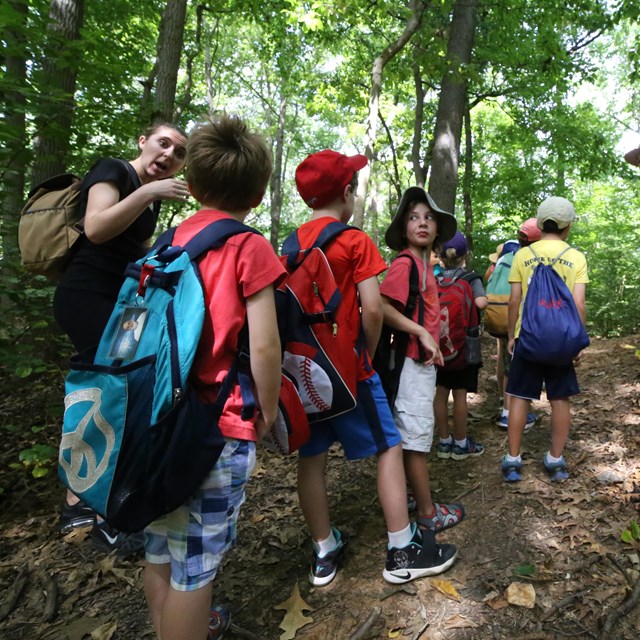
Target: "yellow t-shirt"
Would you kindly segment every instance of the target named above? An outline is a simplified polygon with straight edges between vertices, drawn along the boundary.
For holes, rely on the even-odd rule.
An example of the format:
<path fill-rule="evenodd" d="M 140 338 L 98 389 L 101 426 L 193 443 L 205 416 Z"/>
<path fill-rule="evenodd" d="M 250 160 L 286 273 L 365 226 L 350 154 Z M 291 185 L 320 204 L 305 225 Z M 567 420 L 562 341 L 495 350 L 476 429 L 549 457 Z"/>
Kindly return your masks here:
<path fill-rule="evenodd" d="M 588 283 L 587 265 L 585 255 L 578 250 L 571 248 L 565 241 L 553 239 L 545 239 L 536 242 L 531 245 L 537 256 L 541 259 L 543 264 L 549 264 L 566 249 L 569 248 L 554 265 L 554 269 L 563 279 L 572 292 L 575 283 Z M 529 247 L 523 247 L 514 256 L 509 278 L 510 283 L 516 282 L 522 285 L 522 299 L 515 331 L 515 337 L 519 337 L 522 314 L 522 306 L 526 297 L 529 284 L 534 270 L 538 263 Z"/>

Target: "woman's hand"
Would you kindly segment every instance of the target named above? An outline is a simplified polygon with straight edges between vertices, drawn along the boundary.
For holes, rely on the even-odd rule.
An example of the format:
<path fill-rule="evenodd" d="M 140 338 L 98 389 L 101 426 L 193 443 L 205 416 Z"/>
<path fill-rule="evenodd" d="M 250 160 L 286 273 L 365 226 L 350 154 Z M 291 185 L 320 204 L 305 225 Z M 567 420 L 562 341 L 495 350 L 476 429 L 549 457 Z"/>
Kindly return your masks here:
<path fill-rule="evenodd" d="M 144 190 L 145 194 L 151 197 L 151 200 L 174 200 L 183 202 L 187 200 L 190 194 L 187 183 L 183 180 L 172 178 L 157 180 L 147 183 L 140 188 L 140 191 Z"/>

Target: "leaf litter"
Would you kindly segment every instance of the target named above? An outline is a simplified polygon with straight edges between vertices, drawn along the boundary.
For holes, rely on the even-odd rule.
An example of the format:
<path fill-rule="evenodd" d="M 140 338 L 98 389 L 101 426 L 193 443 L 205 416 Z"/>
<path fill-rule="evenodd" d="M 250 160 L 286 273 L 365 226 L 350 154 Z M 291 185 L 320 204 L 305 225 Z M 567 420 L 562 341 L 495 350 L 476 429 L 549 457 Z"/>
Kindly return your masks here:
<path fill-rule="evenodd" d="M 524 476 L 517 486 L 503 484 L 498 463 L 506 447 L 506 434 L 492 423 L 498 407 L 493 339 L 485 338 L 479 393 L 470 396 L 470 433 L 487 447 L 483 457 L 459 462 L 429 457 L 434 500 L 447 502 L 461 495 L 468 516 L 461 525 L 438 535 L 440 540 L 459 546 L 458 562 L 444 575 L 393 588 L 380 575 L 385 562 L 386 530 L 375 492 L 375 461 L 346 462 L 339 450 L 331 450 L 327 482 L 334 524 L 350 532 L 352 540 L 346 565 L 326 588 L 312 588 L 306 580 L 311 558 L 310 542 L 296 501 L 296 461 L 261 450 L 239 524 L 239 546 L 229 553 L 213 586 L 216 601 L 231 607 L 234 625 L 228 638 L 349 640 L 371 620 L 363 638 L 447 639 L 478 640 L 524 636 L 598 638 L 608 615 L 622 607 L 640 576 L 637 548 L 620 537 L 633 521 L 640 522 L 640 430 L 640 364 L 635 355 L 640 338 L 594 340 L 577 373 L 584 393 L 572 405 L 574 423 L 565 452 L 572 476 L 565 484 L 550 484 L 540 462 L 549 445 L 549 406 L 544 400 L 532 404 L 542 420 L 523 439 Z M 36 391 L 7 389 L 0 402 L 0 423 L 23 428 L 3 430 L 0 442 L 0 609 L 14 593 L 21 570 L 27 579 L 11 610 L 0 621 L 0 638 L 59 640 L 122 640 L 155 638 L 142 593 L 142 561 L 106 557 L 92 550 L 87 529 L 63 538 L 57 532 L 58 510 L 64 494 L 53 470 L 46 478 L 34 479 L 25 467 L 15 464 L 18 452 L 42 440 L 56 448 L 60 419 L 49 417 L 48 406 L 60 402 L 63 392 L 60 382 L 52 379 Z M 640 605 L 616 620 L 611 639 L 635 640 L 640 623 Z M 58 592 L 52 622 L 43 620 L 45 594 L 42 575 L 54 580 Z M 532 608 L 509 602 L 505 594 L 510 587 L 536 596 Z M 30 425 L 46 425 L 35 437 Z"/>

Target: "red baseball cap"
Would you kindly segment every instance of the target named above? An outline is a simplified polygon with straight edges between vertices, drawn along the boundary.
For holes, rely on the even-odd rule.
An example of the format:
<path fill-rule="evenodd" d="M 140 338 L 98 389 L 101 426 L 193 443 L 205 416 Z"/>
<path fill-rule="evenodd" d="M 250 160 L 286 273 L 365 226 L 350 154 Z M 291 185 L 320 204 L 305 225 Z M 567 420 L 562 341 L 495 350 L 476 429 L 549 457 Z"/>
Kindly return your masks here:
<path fill-rule="evenodd" d="M 324 150 L 310 155 L 297 167 L 295 175 L 296 184 L 299 194 L 308 206 L 313 209 L 317 209 L 329 203 L 339 196 L 352 179 L 354 174 L 365 166 L 369 160 L 363 155 L 347 156 L 332 150 Z"/>
<path fill-rule="evenodd" d="M 541 239 L 541 231 L 538 226 L 536 218 L 528 218 L 522 225 L 519 230 L 518 235 L 519 239 L 524 246 L 526 246 Z"/>

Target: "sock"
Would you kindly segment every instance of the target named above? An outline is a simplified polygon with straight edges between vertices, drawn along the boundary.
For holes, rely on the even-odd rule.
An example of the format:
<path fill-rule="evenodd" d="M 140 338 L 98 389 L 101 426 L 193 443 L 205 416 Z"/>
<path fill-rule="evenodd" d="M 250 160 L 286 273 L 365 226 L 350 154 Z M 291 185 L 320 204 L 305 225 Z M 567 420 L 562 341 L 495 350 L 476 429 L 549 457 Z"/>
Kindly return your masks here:
<path fill-rule="evenodd" d="M 400 531 L 396 532 L 388 532 L 388 548 L 403 548 L 409 545 L 414 533 L 411 523 L 406 528 Z"/>
<path fill-rule="evenodd" d="M 519 455 L 514 457 L 509 454 L 506 454 L 503 459 L 507 462 L 522 462 L 520 454 Z"/>
<path fill-rule="evenodd" d="M 458 447 L 465 448 L 467 447 L 467 438 L 465 437 L 464 439 L 460 440 L 455 440 L 455 443 Z"/>
<path fill-rule="evenodd" d="M 451 435 L 449 435 L 446 439 L 440 438 L 440 444 L 447 445 L 447 444 L 451 444 L 453 443 L 453 439 Z"/>
<path fill-rule="evenodd" d="M 545 461 L 549 464 L 554 464 L 562 461 L 563 458 L 561 454 L 561 456 L 557 458 L 552 456 L 548 451 L 545 455 Z"/>
<path fill-rule="evenodd" d="M 329 553 L 333 551 L 337 548 L 338 544 L 338 539 L 336 538 L 335 531 L 332 526 L 330 535 L 326 539 L 319 541 L 314 541 L 312 542 L 314 549 L 320 558 L 325 557 Z"/>
<path fill-rule="evenodd" d="M 508 418 L 509 414 L 509 410 L 503 408 L 501 411 L 501 416 L 507 418 Z"/>

